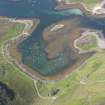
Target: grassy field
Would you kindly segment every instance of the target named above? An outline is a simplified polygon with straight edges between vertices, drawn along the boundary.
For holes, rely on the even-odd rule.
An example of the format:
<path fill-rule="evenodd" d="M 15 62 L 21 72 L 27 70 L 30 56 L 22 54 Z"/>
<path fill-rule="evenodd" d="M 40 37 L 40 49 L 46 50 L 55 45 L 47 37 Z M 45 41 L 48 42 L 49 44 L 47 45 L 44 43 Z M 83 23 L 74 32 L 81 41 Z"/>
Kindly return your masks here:
<path fill-rule="evenodd" d="M 57 82 L 49 84 L 50 83 L 43 83 L 39 82 L 37 83 L 37 87 L 40 87 L 39 91 L 42 96 L 46 96 L 47 97 L 49 93 L 54 92 L 54 90 L 59 89 L 60 91 L 55 95 L 51 97 L 56 97 L 56 99 L 54 100 L 52 105 L 98 105 L 105 100 L 105 67 L 105 51 L 104 51 L 95 55 L 86 62 L 79 70 L 75 70 L 69 77 L 63 80 L 61 80 Z"/>
<path fill-rule="evenodd" d="M 91 9 L 99 3 L 100 3 L 100 0 L 63 0 L 67 3 L 70 3 L 81 2 L 85 4 L 88 8 L 89 9 Z"/>

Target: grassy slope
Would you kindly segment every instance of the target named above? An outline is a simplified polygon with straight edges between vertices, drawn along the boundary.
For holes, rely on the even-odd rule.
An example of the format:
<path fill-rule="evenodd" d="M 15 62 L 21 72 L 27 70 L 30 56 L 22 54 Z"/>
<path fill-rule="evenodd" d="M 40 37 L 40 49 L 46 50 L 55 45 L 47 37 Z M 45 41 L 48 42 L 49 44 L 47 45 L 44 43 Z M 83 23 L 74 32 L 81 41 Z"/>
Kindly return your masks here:
<path fill-rule="evenodd" d="M 0 81 L 4 82 L 4 83 L 8 84 L 9 87 L 13 88 L 16 93 L 16 100 L 11 104 L 14 105 L 28 105 L 34 102 L 35 100 L 34 98 L 36 97 L 33 97 L 38 95 L 34 95 L 36 94 L 36 92 L 34 93 L 34 89 L 32 80 L 25 75 L 26 74 L 21 73 L 19 69 L 12 65 L 7 62 L 7 59 L 4 58 L 2 51 L 3 42 L 7 40 L 20 34 L 22 31 L 24 27 L 24 25 L 20 24 L 16 24 L 15 27 L 14 27 L 7 32 L 4 36 L 0 37 L 0 69 L 1 67 L 0 72 L 1 70 L 0 75 Z M 3 75 L 2 71 L 6 71 L 5 72 Z"/>
<path fill-rule="evenodd" d="M 36 86 L 43 87 L 39 89 L 41 95 L 42 94 L 43 96 L 47 96 L 47 95 L 50 90 L 59 88 L 61 91 L 58 93 L 57 98 L 54 102 L 53 105 L 95 105 L 96 103 L 100 103 L 101 101 L 105 99 L 105 81 L 105 53 L 104 51 L 97 54 L 88 60 L 85 65 L 78 70 L 74 71 L 69 77 L 63 80 L 56 82 L 57 83 L 47 84 L 39 85 L 39 83 L 37 83 L 38 85 Z M 44 91 L 44 90 L 48 90 L 49 91 Z"/>
<path fill-rule="evenodd" d="M 2 49 L 5 41 L 15 37 L 19 35 L 21 35 L 19 34 L 23 31 L 24 25 L 22 24 L 17 24 L 11 29 L 9 29 L 9 30 L 6 34 L 1 37 L 0 38 L 0 81 L 2 81 L 2 82 L 7 84 L 10 88 L 14 89 L 14 90 L 16 94 L 16 99 L 10 104 L 13 105 L 45 105 L 50 104 L 52 100 L 50 100 L 50 99 L 46 101 L 45 99 L 41 99 L 38 95 L 35 86 L 34 88 L 34 84 L 31 78 L 30 78 L 25 74 L 21 72 L 21 70 L 7 60 L 3 55 Z"/>

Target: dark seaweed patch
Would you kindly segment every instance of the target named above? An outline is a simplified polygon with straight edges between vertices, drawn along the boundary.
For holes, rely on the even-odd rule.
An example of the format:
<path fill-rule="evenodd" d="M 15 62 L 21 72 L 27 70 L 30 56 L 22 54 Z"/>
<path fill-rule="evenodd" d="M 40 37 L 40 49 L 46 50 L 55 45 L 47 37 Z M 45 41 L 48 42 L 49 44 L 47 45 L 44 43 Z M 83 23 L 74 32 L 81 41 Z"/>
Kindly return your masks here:
<path fill-rule="evenodd" d="M 15 98 L 15 92 L 11 89 L 5 84 L 1 82 L 0 83 L 0 105 L 9 105 Z"/>

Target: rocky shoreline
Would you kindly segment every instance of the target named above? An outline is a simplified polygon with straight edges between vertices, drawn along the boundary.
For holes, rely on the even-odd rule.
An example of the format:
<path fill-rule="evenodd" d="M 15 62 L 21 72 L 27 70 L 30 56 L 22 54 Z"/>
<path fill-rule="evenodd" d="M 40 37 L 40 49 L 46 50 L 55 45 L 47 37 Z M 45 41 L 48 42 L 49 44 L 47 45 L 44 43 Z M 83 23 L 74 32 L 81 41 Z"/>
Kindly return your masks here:
<path fill-rule="evenodd" d="M 93 10 L 96 8 L 94 6 L 92 10 L 91 10 L 86 7 L 84 3 L 81 3 L 79 2 L 66 4 L 64 1 L 60 1 L 60 3 L 58 0 L 58 4 L 55 9 L 61 11 L 59 10 L 73 9 L 77 8 L 81 10 L 82 12 L 89 16 L 94 16 L 96 18 L 101 18 L 105 17 L 105 14 L 99 14 L 99 12 Z M 101 2 L 100 5 L 102 5 Z"/>

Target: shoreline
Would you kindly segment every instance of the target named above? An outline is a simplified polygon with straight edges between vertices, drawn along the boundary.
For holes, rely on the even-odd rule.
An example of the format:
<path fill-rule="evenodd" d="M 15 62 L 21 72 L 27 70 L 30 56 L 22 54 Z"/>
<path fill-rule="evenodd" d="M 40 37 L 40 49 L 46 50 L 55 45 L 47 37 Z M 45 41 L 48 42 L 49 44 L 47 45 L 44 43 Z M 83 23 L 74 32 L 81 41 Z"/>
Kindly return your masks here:
<path fill-rule="evenodd" d="M 23 64 L 21 60 L 20 61 L 14 58 L 13 55 L 10 50 L 12 49 L 12 45 L 16 45 L 17 48 L 17 45 L 27 38 L 29 38 L 27 37 L 32 34 L 27 33 L 29 34 L 22 34 L 24 33 L 24 29 L 23 32 L 18 36 L 9 40 L 4 43 L 3 50 L 4 54 L 10 62 L 20 69 L 22 69 L 20 70 L 29 76 L 34 80 L 40 80 L 46 82 L 44 81 L 49 82 L 49 81 L 52 82 L 57 81 L 63 79 L 67 77 L 69 76 L 67 75 L 71 75 L 70 74 L 75 68 L 76 70 L 78 66 L 79 68 L 80 63 L 75 63 L 77 64 L 71 67 L 65 68 L 66 69 L 56 74 L 47 76 L 41 74 L 36 70 L 34 70 L 28 67 L 27 65 Z M 17 22 L 21 22 L 21 20 L 16 20 L 18 21 L 14 21 Z M 84 62 L 84 57 L 83 60 L 82 59 L 81 64 Z M 27 22 L 28 21 L 25 21 L 26 23 L 25 23 L 27 27 Z M 36 28 L 37 26 L 39 22 L 36 24 Z M 16 51 L 19 53 L 21 52 Z M 25 35 L 25 39 L 24 37 Z M 63 74 L 63 78 L 62 77 Z M 35 30 L 35 27 L 34 28 Z"/>
<path fill-rule="evenodd" d="M 58 4 L 55 9 L 56 10 L 60 11 L 61 10 L 72 9 L 77 8 L 81 10 L 82 11 L 84 11 L 82 12 L 89 16 L 93 16 L 97 18 L 101 18 L 105 17 L 105 14 L 99 14 L 99 12 L 93 10 L 96 8 L 94 6 L 93 9 L 89 9 L 84 3 L 80 2 L 75 2 L 67 3 L 63 2 L 62 4 L 62 1 L 60 2 L 57 0 Z M 102 4 L 100 4 L 104 1 L 100 2 L 99 6 L 101 7 Z"/>
<path fill-rule="evenodd" d="M 91 52 L 95 52 L 99 51 L 99 49 L 105 49 L 105 47 L 101 45 L 101 43 L 105 43 L 105 40 L 103 40 L 104 37 L 101 31 L 93 30 L 88 30 L 81 34 L 81 37 L 80 37 L 74 41 L 74 46 L 78 51 L 79 54 L 82 54 Z M 84 51 L 79 47 L 78 47 L 76 43 L 78 43 L 76 42 L 85 36 L 89 36 L 89 34 L 92 34 L 92 32 L 94 37 L 95 35 L 97 42 L 97 48 L 96 49 L 92 49 L 85 51 Z M 103 47 L 104 48 L 102 48 L 102 47 Z"/>
<path fill-rule="evenodd" d="M 28 20 L 29 23 L 26 23 L 28 22 L 24 19 L 22 20 L 21 18 L 20 20 L 12 21 L 17 23 L 20 23 L 18 22 L 25 24 L 25 28 L 26 27 L 30 27 L 29 30 L 27 32 L 27 28 L 26 29 L 24 28 L 23 32 L 19 35 L 16 37 L 9 40 L 8 39 L 8 44 L 7 41 L 5 45 L 4 43 L 4 52 L 6 56 L 7 56 L 10 61 L 11 62 L 17 66 L 17 67 L 21 69 L 22 73 L 23 72 L 32 78 L 32 79 L 44 81 L 53 81 L 63 79 L 65 78 L 68 77 L 73 70 L 70 71 L 68 66 L 67 70 L 65 70 L 59 73 L 52 76 L 44 76 L 42 75 L 38 72 L 34 70 L 33 70 L 26 65 L 25 65 L 21 62 L 19 62 L 11 56 L 10 52 L 9 51 L 11 46 L 10 45 L 10 44 L 13 40 L 16 44 L 17 42 L 17 45 L 23 41 L 24 40 L 28 38 L 28 36 L 30 36 L 33 31 L 33 30 L 32 26 L 33 28 L 34 26 L 34 30 L 36 28 L 40 21 L 39 19 L 37 24 L 36 26 L 33 22 L 35 21 L 31 20 Z M 76 8 L 78 8 L 79 5 L 81 6 L 79 8 L 82 8 L 85 12 L 92 15 L 91 13 L 93 12 L 91 11 L 86 11 L 89 10 L 84 7 L 85 5 L 81 3 L 82 4 L 78 4 L 78 5 L 77 7 L 77 3 L 70 3 L 68 7 L 64 8 L 66 7 L 63 7 L 60 9 L 59 5 L 55 8 L 59 10 L 63 9 Z M 71 69 L 77 69 L 77 65 L 76 68 L 74 67 Z M 62 78 L 62 74 L 64 77 L 64 78 Z M 31 27 L 29 25 L 30 25 L 31 23 L 31 25 L 32 27 Z M 100 17 L 99 15 L 98 17 Z"/>
<path fill-rule="evenodd" d="M 59 2 L 59 6 L 58 4 L 55 9 L 60 10 L 62 10 L 74 8 L 78 8 L 84 12 L 86 12 L 91 13 L 92 11 L 87 8 L 84 3 L 80 3 L 79 2 L 75 3 L 71 3 L 67 4 L 66 3 L 60 4 Z"/>

